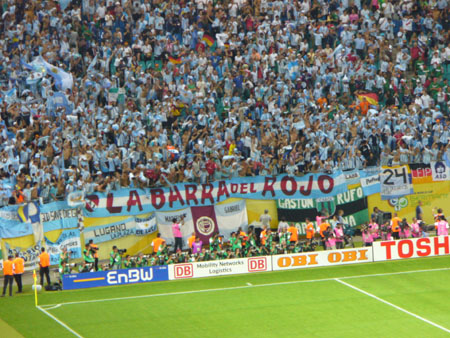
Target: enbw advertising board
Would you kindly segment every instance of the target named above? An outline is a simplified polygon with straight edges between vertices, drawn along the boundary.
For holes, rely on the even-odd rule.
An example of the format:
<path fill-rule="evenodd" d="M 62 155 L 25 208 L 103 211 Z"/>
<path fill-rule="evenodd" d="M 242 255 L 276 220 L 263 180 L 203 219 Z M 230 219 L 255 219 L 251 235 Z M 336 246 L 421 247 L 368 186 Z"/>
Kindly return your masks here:
<path fill-rule="evenodd" d="M 168 267 L 166 266 L 156 266 L 152 267 L 146 267 L 126 269 L 92 272 L 88 273 L 68 274 L 63 276 L 63 289 L 65 290 L 106 286 L 130 284 L 169 280 Z"/>

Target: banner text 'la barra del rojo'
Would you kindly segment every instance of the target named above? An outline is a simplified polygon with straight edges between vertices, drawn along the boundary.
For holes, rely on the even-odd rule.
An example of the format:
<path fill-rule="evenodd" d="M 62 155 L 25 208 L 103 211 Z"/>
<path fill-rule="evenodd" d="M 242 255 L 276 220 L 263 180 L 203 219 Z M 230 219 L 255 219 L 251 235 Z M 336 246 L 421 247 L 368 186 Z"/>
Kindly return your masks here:
<path fill-rule="evenodd" d="M 113 191 L 108 194 L 99 193 L 86 196 L 85 215 L 92 217 L 105 217 L 117 215 L 135 215 L 143 212 L 176 210 L 188 207 L 213 205 L 232 197 L 238 198 L 259 199 L 306 198 L 322 198 L 343 193 L 347 188 L 345 176 L 339 171 L 333 174 L 310 174 L 300 177 L 292 177 L 287 175 L 275 176 L 262 176 L 237 178 L 205 184 L 177 184 L 170 187 L 146 189 L 124 189 L 117 191 Z"/>

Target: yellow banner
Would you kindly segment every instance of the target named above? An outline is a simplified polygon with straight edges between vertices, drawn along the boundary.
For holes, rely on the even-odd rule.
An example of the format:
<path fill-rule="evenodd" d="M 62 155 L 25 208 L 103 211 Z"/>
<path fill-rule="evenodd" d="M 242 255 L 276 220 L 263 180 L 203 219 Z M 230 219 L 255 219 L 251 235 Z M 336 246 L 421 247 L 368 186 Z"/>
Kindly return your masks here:
<path fill-rule="evenodd" d="M 100 243 L 96 243 L 99 248 L 98 255 L 99 253 L 99 260 L 108 259 L 113 246 L 116 246 L 120 249 L 128 249 L 124 256 L 128 255 L 132 256 L 141 252 L 145 254 L 152 252 L 151 244 L 157 233 L 153 233 L 143 236 L 137 236 L 133 235 L 116 239 L 114 240 Z M 131 216 L 117 216 L 113 217 L 106 217 L 102 218 L 84 217 L 84 225 L 86 228 L 111 224 L 129 219 Z M 84 250 L 84 244 L 86 244 L 83 232 L 81 235 L 82 250 Z M 141 218 L 145 218 L 151 215 L 150 213 L 135 216 Z"/>
<path fill-rule="evenodd" d="M 409 221 L 416 216 L 416 208 L 418 205 L 419 201 L 422 201 L 422 207 L 424 214 L 424 221 L 428 224 L 433 224 L 434 221 L 432 208 L 442 208 L 445 212 L 450 204 L 450 181 L 444 181 L 425 184 L 418 184 L 414 185 L 414 194 L 390 200 L 381 200 L 380 194 L 375 194 L 368 197 L 369 212 L 372 213 L 374 207 L 377 207 L 381 210 L 387 212 L 397 213 L 400 218 L 405 218 Z"/>
<path fill-rule="evenodd" d="M 263 212 L 268 209 L 268 212 L 271 217 L 271 221 L 270 225 L 272 229 L 278 229 L 278 217 L 276 200 L 255 200 L 247 199 L 246 202 L 247 211 L 249 224 L 260 221 L 260 216 L 265 213 Z"/>

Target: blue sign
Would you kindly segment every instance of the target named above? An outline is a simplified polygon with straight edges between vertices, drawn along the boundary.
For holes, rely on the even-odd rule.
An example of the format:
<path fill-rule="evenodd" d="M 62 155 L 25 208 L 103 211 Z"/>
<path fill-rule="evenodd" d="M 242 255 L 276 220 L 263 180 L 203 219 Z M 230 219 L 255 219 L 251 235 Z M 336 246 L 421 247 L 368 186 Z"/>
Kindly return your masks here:
<path fill-rule="evenodd" d="M 42 221 L 45 232 L 61 229 L 65 229 L 74 228 L 78 227 L 79 220 L 79 216 L 83 213 L 80 207 L 72 207 L 68 205 L 67 201 L 59 201 L 41 205 L 40 210 L 41 221 Z"/>
<path fill-rule="evenodd" d="M 169 281 L 168 266 L 153 266 L 151 267 L 146 267 L 127 269 L 114 270 L 72 274 L 63 275 L 63 289 L 66 290 L 97 287 L 107 286 L 131 284 L 152 282 L 159 281 Z"/>

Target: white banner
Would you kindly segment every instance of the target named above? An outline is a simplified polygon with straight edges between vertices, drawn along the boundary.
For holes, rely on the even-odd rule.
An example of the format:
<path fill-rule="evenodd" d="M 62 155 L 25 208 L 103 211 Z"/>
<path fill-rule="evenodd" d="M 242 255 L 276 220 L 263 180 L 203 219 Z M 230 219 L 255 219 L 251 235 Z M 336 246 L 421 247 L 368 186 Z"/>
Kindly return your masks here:
<path fill-rule="evenodd" d="M 360 248 L 339 250 L 302 253 L 294 254 L 278 255 L 272 256 L 272 266 L 274 271 L 315 267 L 361 263 L 369 262 L 373 262 L 372 252 L 372 248 L 368 247 L 366 248 Z"/>
<path fill-rule="evenodd" d="M 141 236 L 153 233 L 157 231 L 158 229 L 156 223 L 156 217 L 155 213 L 153 213 L 149 216 L 145 217 L 137 217 L 135 218 L 136 228 L 136 234 L 137 236 Z"/>
<path fill-rule="evenodd" d="M 10 255 L 15 257 L 15 254 L 19 254 L 19 256 L 23 258 L 25 262 L 24 267 L 24 271 L 31 271 L 39 267 L 39 256 L 41 252 L 41 244 L 40 242 L 30 247 L 26 248 L 17 247 L 11 248 L 6 241 L 5 244 L 4 250 L 1 252 L 5 260 Z"/>
<path fill-rule="evenodd" d="M 450 180 L 450 167 L 445 163 L 447 162 L 431 162 L 430 164 L 432 172 L 432 177 L 433 181 L 445 181 Z"/>
<path fill-rule="evenodd" d="M 440 236 L 436 237 L 432 237 L 409 239 L 395 241 L 373 242 L 373 255 L 374 261 L 380 261 L 404 259 L 422 257 L 426 257 L 446 255 L 450 255 L 449 236 Z"/>
<path fill-rule="evenodd" d="M 50 264 L 55 265 L 59 264 L 60 255 L 65 247 L 68 251 L 71 259 L 81 258 L 81 250 L 80 231 L 77 229 L 71 229 L 69 230 L 64 230 L 55 242 L 50 241 L 46 236 L 45 239 L 46 249 L 50 256 Z"/>
<path fill-rule="evenodd" d="M 114 240 L 131 235 L 135 235 L 136 226 L 134 218 L 130 218 L 120 222 L 104 225 L 92 227 L 89 227 L 84 230 L 84 235 L 85 243 L 92 239 L 95 243 L 99 243 Z"/>
<path fill-rule="evenodd" d="M 236 231 L 240 226 L 245 232 L 248 227 L 248 220 L 245 200 L 241 200 L 236 202 L 218 205 L 214 206 L 218 227 L 221 234 L 224 235 L 224 239 L 225 241 L 229 240 L 231 232 Z"/>
<path fill-rule="evenodd" d="M 345 177 L 347 185 L 351 185 L 360 183 L 360 175 L 359 170 L 355 169 L 353 170 L 344 172 Z"/>
<path fill-rule="evenodd" d="M 187 239 L 191 236 L 194 231 L 194 226 L 192 218 L 191 210 L 190 208 L 186 208 L 180 210 L 168 212 L 156 212 L 156 220 L 161 237 L 165 240 L 168 245 L 174 245 L 174 241 L 175 242 L 172 230 L 173 219 L 175 218 L 178 222 L 180 221 L 182 216 L 184 216 L 184 225 L 181 226 L 181 230 L 183 238 L 183 249 L 187 249 L 186 248 Z"/>
<path fill-rule="evenodd" d="M 172 279 L 194 278 L 238 274 L 254 272 L 272 271 L 272 264 L 270 256 L 264 256 L 260 257 L 242 258 L 201 262 L 187 263 L 181 264 L 169 265 L 169 279 L 174 280 Z"/>
<path fill-rule="evenodd" d="M 409 166 L 383 167 L 380 175 L 381 191 L 381 196 L 383 200 L 401 197 L 407 195 L 412 194 L 413 192 L 412 178 L 410 173 Z"/>

